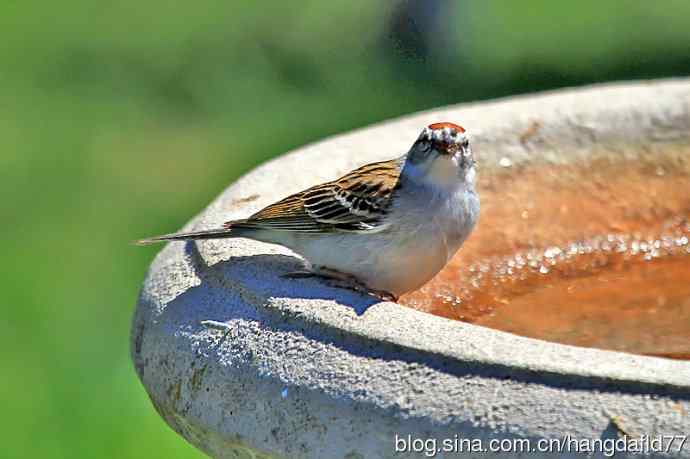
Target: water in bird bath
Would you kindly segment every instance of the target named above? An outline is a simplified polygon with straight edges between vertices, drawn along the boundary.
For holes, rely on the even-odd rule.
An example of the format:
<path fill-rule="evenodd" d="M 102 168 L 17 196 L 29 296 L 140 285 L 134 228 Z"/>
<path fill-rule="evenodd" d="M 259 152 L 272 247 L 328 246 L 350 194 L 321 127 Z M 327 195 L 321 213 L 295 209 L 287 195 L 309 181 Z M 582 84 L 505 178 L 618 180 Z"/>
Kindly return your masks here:
<path fill-rule="evenodd" d="M 436 278 L 420 290 L 404 296 L 400 303 L 431 313 L 525 336 L 567 344 L 608 349 L 673 358 L 690 359 L 690 160 L 690 150 L 673 156 L 650 152 L 642 158 L 615 162 L 600 160 L 578 165 L 551 165 L 520 167 L 503 160 L 503 170 L 482 175 L 479 187 L 483 207 L 479 224 L 460 252 Z"/>

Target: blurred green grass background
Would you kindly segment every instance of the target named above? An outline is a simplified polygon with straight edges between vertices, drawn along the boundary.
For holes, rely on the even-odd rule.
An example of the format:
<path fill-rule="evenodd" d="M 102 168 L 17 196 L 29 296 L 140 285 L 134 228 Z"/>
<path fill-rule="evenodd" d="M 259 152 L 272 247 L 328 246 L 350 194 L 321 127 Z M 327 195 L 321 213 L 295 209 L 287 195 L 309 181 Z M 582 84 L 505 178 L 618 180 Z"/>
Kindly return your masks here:
<path fill-rule="evenodd" d="M 138 290 L 150 260 L 159 248 L 142 249 L 128 244 L 134 238 L 176 230 L 238 176 L 266 160 L 304 143 L 398 115 L 440 105 L 601 81 L 687 75 L 690 71 L 690 2 L 584 1 L 574 3 L 539 0 L 524 2 L 391 2 L 345 1 L 255 2 L 128 0 L 107 3 L 70 0 L 56 3 L 6 0 L 0 6 L 0 185 L 4 248 L 0 270 L 4 317 L 0 320 L 2 457 L 100 458 L 202 457 L 159 420 L 129 362 L 129 325 Z"/>

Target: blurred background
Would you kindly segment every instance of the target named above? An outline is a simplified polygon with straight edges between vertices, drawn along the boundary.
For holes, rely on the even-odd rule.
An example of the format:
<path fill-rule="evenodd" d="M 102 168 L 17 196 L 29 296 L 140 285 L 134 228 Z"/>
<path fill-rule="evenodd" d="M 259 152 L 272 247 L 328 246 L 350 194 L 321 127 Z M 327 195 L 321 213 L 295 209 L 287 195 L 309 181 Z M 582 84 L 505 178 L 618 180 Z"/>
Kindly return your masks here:
<path fill-rule="evenodd" d="M 6 0 L 0 4 L 0 179 L 3 250 L 0 272 L 4 315 L 0 322 L 2 456 L 67 458 L 202 457 L 168 428 L 155 413 L 129 361 L 129 325 L 137 294 L 149 262 L 160 247 L 144 248 L 129 245 L 132 239 L 178 229 L 235 179 L 266 160 L 305 143 L 391 117 L 437 106 L 602 81 L 690 75 L 690 1 L 655 2 L 583 0 L 579 2 L 527 1 L 518 3 L 499 1 L 362 1 L 236 2 L 205 0 L 186 2 L 151 0 L 32 2 Z"/>

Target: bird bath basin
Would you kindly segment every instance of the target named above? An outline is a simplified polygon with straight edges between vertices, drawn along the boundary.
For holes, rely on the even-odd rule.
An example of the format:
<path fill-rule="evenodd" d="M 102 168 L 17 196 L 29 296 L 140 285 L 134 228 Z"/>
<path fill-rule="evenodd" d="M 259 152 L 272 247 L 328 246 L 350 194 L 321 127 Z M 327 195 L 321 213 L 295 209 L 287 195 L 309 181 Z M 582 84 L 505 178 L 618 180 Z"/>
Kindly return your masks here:
<path fill-rule="evenodd" d="M 475 232 L 457 256 L 440 275 L 420 290 L 404 297 L 402 303 L 423 311 L 525 336 L 567 344 L 686 359 L 690 356 L 690 147 L 672 146 L 642 149 L 629 157 L 588 158 L 575 164 L 513 166 L 510 160 L 504 158 L 502 170 L 480 176 L 478 185 L 483 204 L 481 220 Z M 536 126 L 531 135 L 539 133 Z"/>
<path fill-rule="evenodd" d="M 592 87 L 435 109 L 311 144 L 259 167 L 230 186 L 184 230 L 218 227 L 224 221 L 242 218 L 287 195 L 341 175 L 365 163 L 393 158 L 408 149 L 421 127 L 440 120 L 456 121 L 468 129 L 478 161 L 482 210 L 478 227 L 449 266 L 426 286 L 393 304 L 327 285 L 317 279 L 284 279 L 280 275 L 300 268 L 303 262 L 287 249 L 244 239 L 170 243 L 156 256 L 144 283 L 132 323 L 131 352 L 136 371 L 158 413 L 177 433 L 213 457 L 368 458 L 420 457 L 424 448 L 466 438 L 489 449 L 491 441 L 530 440 L 530 457 L 578 457 L 575 450 L 538 449 L 539 440 L 614 441 L 624 436 L 681 436 L 690 433 L 689 282 L 688 219 L 690 204 L 690 79 Z M 690 457 L 690 441 L 683 450 L 669 450 L 671 457 Z M 501 451 L 487 451 L 482 457 L 502 456 Z"/>

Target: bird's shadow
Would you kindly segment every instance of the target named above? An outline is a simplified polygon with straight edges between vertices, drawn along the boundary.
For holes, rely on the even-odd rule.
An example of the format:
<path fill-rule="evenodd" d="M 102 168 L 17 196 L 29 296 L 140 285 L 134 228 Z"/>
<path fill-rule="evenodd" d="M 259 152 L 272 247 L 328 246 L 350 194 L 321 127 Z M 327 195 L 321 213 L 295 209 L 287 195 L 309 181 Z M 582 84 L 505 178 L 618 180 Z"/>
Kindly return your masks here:
<path fill-rule="evenodd" d="M 305 262 L 296 256 L 280 254 L 261 254 L 232 257 L 224 261 L 209 265 L 200 252 L 197 244 L 193 241 L 185 241 L 184 251 L 198 277 L 204 282 L 219 286 L 238 283 L 245 289 L 260 297 L 269 298 L 314 299 L 329 300 L 350 308 L 359 316 L 363 315 L 368 308 L 383 301 L 378 298 L 345 288 L 333 286 L 325 279 L 317 275 L 304 278 L 286 278 L 287 274 L 305 270 Z"/>

